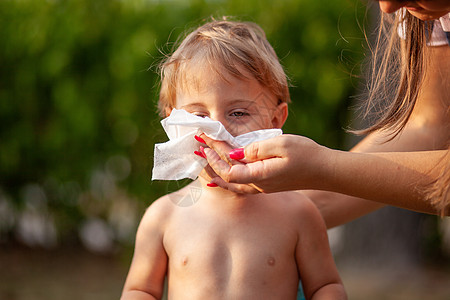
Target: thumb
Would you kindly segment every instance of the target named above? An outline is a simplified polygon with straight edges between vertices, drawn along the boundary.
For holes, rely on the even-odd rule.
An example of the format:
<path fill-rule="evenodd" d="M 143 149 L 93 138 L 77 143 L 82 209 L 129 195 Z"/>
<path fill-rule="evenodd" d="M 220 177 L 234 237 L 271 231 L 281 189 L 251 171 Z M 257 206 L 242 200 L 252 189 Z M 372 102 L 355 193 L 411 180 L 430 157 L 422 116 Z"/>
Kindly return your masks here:
<path fill-rule="evenodd" d="M 281 150 L 279 146 L 282 140 L 281 136 L 273 138 L 267 140 L 255 142 L 248 145 L 244 148 L 244 159 L 240 161 L 247 163 L 258 161 L 270 158 L 282 156 Z"/>

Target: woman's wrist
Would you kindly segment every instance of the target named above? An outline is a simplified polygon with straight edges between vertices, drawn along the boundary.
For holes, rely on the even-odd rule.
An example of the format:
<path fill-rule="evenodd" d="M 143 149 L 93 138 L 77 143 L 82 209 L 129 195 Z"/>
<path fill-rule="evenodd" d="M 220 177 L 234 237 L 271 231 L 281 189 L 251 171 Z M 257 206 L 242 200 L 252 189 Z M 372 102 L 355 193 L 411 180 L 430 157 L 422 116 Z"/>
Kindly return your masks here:
<path fill-rule="evenodd" d="M 336 179 L 336 167 L 337 161 L 341 151 L 336 150 L 328 148 L 324 146 L 319 145 L 319 149 L 317 150 L 316 161 L 315 163 L 317 167 L 316 172 L 316 177 L 314 180 L 314 185 L 311 189 L 324 190 L 333 190 L 333 186 Z"/>
<path fill-rule="evenodd" d="M 330 184 L 333 179 L 335 171 L 336 157 L 340 151 L 334 150 L 321 145 L 307 138 L 300 136 L 293 136 L 294 143 L 291 142 L 291 147 L 289 157 L 296 158 L 289 163 L 293 163 L 291 167 L 291 171 L 289 175 L 296 179 L 295 187 L 293 189 L 327 190 L 331 188 Z"/>

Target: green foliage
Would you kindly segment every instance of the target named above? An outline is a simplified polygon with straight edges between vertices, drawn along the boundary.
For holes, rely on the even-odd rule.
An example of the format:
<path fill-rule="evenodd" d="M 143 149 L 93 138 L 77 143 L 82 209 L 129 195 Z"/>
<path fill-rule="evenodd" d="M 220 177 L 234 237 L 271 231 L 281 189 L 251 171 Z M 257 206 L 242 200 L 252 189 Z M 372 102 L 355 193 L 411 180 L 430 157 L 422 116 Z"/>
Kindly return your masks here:
<path fill-rule="evenodd" d="M 238 19 L 258 23 L 266 32 L 292 81 L 292 104 L 285 132 L 306 135 L 329 147 L 342 147 L 344 134 L 341 128 L 347 125 L 346 116 L 349 96 L 354 93 L 354 84 L 349 74 L 359 60 L 362 55 L 362 33 L 357 25 L 358 15 L 365 10 L 357 0 L 342 0 L 226 1 L 74 0 L 6 0 L 0 2 L 0 118 L 0 186 L 6 199 L 20 210 L 26 208 L 28 199 L 23 192 L 25 187 L 35 183 L 42 188 L 47 213 L 53 217 L 60 237 L 64 238 L 63 232 L 73 232 L 85 218 L 96 217 L 109 220 L 114 204 L 125 198 L 145 206 L 158 197 L 167 192 L 167 183 L 150 182 L 153 145 L 166 139 L 160 127 L 156 109 L 158 90 L 158 77 L 155 67 L 162 56 L 169 51 L 179 35 L 213 16 L 234 16 Z"/>

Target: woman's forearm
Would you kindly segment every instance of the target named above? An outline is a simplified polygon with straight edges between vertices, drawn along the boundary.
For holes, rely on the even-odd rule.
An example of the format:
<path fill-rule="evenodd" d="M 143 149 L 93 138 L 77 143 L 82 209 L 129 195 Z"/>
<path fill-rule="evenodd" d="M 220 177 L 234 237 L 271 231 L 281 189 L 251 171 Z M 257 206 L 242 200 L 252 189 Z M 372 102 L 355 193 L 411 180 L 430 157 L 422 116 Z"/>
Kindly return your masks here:
<path fill-rule="evenodd" d="M 206 142 L 213 149 L 204 149 L 210 166 L 222 179 L 213 181 L 224 188 L 238 192 L 243 192 L 242 186 L 251 183 L 253 187 L 259 191 L 268 193 L 292 190 L 317 190 L 334 192 L 413 210 L 435 214 L 439 213 L 430 203 L 425 192 L 433 181 L 439 178 L 440 172 L 449 162 L 448 150 L 443 150 L 404 152 L 403 146 L 401 151 L 383 146 L 383 149 L 355 149 L 355 151 L 373 151 L 369 153 L 359 153 L 334 150 L 319 145 L 313 141 L 304 137 L 292 135 L 283 135 L 272 139 L 253 143 L 243 148 L 244 163 L 230 165 L 219 157 L 218 153 L 222 152 L 227 153 L 223 148 L 229 147 L 222 142 L 214 141 L 205 137 Z M 330 207 L 331 200 L 323 200 L 324 209 Z M 371 212 L 362 207 L 361 214 Z M 340 211 L 339 204 L 331 204 Z M 360 215 L 356 214 L 346 217 L 355 218 Z"/>
<path fill-rule="evenodd" d="M 319 210 L 325 222 L 328 229 L 347 223 L 372 212 L 380 208 L 386 206 L 382 203 L 368 200 L 361 198 L 338 193 L 328 191 L 312 190 L 307 190 L 303 191 L 296 191 L 305 195 L 312 200 Z"/>
<path fill-rule="evenodd" d="M 425 199 L 425 191 L 428 187 L 439 175 L 441 169 L 449 163 L 445 155 L 449 150 L 410 152 L 370 153 L 355 153 L 333 150 L 329 149 L 328 163 L 323 165 L 326 169 L 323 173 L 323 179 L 317 189 L 341 193 L 407 209 L 436 214 L 436 210 Z"/>

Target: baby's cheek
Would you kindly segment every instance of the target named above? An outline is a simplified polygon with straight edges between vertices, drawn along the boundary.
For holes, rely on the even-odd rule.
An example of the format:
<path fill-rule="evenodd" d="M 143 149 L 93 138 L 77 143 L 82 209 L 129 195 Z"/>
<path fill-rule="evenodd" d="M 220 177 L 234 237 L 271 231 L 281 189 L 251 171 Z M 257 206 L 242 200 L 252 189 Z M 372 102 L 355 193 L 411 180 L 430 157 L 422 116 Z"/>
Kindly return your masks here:
<path fill-rule="evenodd" d="M 273 127 L 269 126 L 263 122 L 257 122 L 254 121 L 250 122 L 237 122 L 231 123 L 227 126 L 227 130 L 234 136 L 242 135 L 243 134 L 254 131 L 262 129 L 266 129 L 271 128 Z"/>

